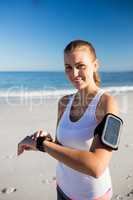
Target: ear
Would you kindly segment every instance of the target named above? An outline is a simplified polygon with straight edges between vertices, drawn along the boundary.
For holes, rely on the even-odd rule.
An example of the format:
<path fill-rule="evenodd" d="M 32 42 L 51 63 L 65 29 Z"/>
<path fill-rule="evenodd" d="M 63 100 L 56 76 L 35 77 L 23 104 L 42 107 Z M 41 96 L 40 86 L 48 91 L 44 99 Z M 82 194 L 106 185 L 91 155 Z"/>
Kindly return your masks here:
<path fill-rule="evenodd" d="M 99 60 L 97 58 L 94 62 L 94 72 L 98 71 L 99 65 Z"/>

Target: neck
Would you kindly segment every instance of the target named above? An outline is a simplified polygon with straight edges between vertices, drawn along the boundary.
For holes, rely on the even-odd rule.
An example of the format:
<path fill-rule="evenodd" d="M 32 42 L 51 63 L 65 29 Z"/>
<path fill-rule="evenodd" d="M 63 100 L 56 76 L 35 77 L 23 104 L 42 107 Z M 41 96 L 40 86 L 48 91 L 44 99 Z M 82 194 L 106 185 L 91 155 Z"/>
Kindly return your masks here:
<path fill-rule="evenodd" d="M 99 89 L 99 88 L 95 83 L 90 85 L 89 85 L 83 89 L 79 90 L 78 92 L 80 95 L 82 99 L 83 96 L 87 96 L 90 95 L 90 96 L 96 93 Z"/>
<path fill-rule="evenodd" d="M 99 89 L 98 85 L 97 87 L 96 84 L 91 84 L 93 85 L 89 85 L 85 88 L 81 90 L 79 90 L 77 94 L 78 94 L 79 101 L 80 101 L 82 105 L 86 105 L 86 103 L 94 97 Z"/>

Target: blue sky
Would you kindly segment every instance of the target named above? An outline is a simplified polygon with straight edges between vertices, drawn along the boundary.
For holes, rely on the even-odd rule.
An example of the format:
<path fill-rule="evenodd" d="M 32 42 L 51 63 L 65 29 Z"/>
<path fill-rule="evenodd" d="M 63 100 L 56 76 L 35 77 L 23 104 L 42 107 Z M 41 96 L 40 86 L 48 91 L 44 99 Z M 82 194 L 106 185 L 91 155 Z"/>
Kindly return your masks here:
<path fill-rule="evenodd" d="M 10 71 L 15 70 L 19 71 L 26 70 L 63 70 L 63 50 L 69 41 L 76 39 L 82 39 L 90 41 L 94 46 L 101 64 L 101 71 L 133 70 L 133 0 L 0 0 L 0 71 Z"/>

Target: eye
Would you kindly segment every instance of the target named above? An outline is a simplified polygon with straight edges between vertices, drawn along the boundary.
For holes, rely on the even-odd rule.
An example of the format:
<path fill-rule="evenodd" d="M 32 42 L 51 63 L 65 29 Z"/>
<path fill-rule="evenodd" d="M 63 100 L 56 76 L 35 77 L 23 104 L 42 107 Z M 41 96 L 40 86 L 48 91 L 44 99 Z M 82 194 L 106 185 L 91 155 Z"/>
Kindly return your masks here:
<path fill-rule="evenodd" d="M 79 64 L 77 67 L 77 69 L 81 69 L 81 70 L 86 68 L 87 67 L 83 64 Z"/>
<path fill-rule="evenodd" d="M 72 67 L 68 65 L 69 66 L 65 66 L 65 71 L 68 72 L 72 70 Z"/>

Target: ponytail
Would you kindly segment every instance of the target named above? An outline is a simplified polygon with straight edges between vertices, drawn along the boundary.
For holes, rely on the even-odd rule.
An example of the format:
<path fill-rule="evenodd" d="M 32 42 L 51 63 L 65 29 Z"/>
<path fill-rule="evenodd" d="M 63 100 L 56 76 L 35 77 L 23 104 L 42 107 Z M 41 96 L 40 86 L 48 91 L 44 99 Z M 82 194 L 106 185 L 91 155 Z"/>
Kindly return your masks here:
<path fill-rule="evenodd" d="M 100 81 L 101 83 L 100 77 L 98 72 L 94 72 L 93 74 L 93 78 L 95 82 L 95 83 L 99 88 L 100 84 Z"/>

